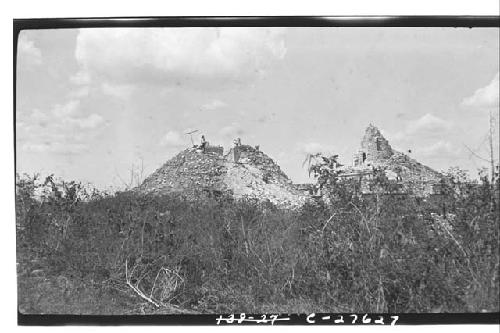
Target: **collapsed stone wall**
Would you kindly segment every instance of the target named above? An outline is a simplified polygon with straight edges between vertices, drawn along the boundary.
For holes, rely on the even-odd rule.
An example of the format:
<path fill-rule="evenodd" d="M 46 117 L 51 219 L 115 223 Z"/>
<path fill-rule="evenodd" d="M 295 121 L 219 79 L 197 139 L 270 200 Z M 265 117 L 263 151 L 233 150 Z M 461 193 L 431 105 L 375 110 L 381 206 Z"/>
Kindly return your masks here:
<path fill-rule="evenodd" d="M 387 140 L 383 136 L 378 129 L 374 126 L 370 124 L 367 128 L 365 132 L 364 136 L 361 142 L 361 149 L 355 157 L 355 165 L 375 163 L 379 163 L 391 157 L 394 153 L 392 148 Z"/>
<path fill-rule="evenodd" d="M 179 192 L 189 198 L 198 198 L 200 194 L 223 193 L 229 193 L 237 198 L 247 197 L 262 200 L 268 200 L 279 206 L 286 207 L 300 206 L 305 202 L 306 198 L 302 192 L 296 190 L 287 176 L 271 158 L 258 149 L 247 145 L 240 145 L 231 149 L 228 154 L 222 156 L 220 149 L 199 149 L 195 148 L 187 149 L 172 158 L 145 180 L 137 190 L 143 193 L 149 193 L 160 194 L 174 192 Z"/>
<path fill-rule="evenodd" d="M 232 163 L 241 164 L 248 164 L 257 166 L 264 172 L 268 175 L 268 180 L 271 181 L 289 183 L 290 181 L 288 177 L 274 161 L 268 156 L 264 153 L 258 149 L 249 145 L 240 145 L 230 149 L 229 153 L 226 156 L 227 161 Z"/>
<path fill-rule="evenodd" d="M 212 153 L 222 157 L 223 155 L 223 147 L 221 146 L 217 146 L 207 145 L 203 150 L 204 153 Z"/>
<path fill-rule="evenodd" d="M 425 195 L 434 194 L 437 187 L 443 175 L 431 168 L 422 164 L 419 162 L 411 158 L 407 155 L 396 151 L 395 154 L 385 163 L 388 169 L 393 170 L 398 173 L 402 180 L 403 185 L 406 191 L 419 195 Z"/>
<path fill-rule="evenodd" d="M 407 155 L 394 150 L 376 127 L 371 124 L 367 128 L 361 143 L 361 147 L 357 154 L 354 155 L 353 162 L 353 167 L 344 167 L 344 173 L 360 179 L 362 186 L 365 192 L 369 192 L 369 185 L 374 168 L 383 168 L 389 180 L 398 183 L 404 192 L 423 196 L 435 193 L 435 191 L 442 177 L 440 173 L 426 166 L 411 158 Z"/>
<path fill-rule="evenodd" d="M 294 188 L 290 179 L 272 159 L 256 147 L 245 145 L 239 145 L 232 148 L 226 156 L 227 173 L 224 179 L 228 187 L 232 189 L 234 197 L 250 197 L 262 200 L 268 200 L 279 206 L 286 207 L 301 206 L 306 200 L 306 195 L 302 192 Z"/>

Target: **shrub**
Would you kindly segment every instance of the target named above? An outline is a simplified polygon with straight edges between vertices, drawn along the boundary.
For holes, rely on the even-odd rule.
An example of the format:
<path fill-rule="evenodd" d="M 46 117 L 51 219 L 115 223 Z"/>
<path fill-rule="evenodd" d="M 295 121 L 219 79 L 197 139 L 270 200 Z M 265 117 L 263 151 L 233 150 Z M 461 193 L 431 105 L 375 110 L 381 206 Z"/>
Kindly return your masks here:
<path fill-rule="evenodd" d="M 112 195 L 86 190 L 79 183 L 50 180 L 43 183 L 36 177 L 17 177 L 16 204 L 20 303 L 31 305 L 21 308 L 36 312 L 59 311 L 63 303 L 73 313 L 152 313 L 156 311 L 237 312 L 253 312 L 272 311 L 291 312 L 314 308 L 326 311 L 386 312 L 473 311 L 498 311 L 499 280 L 498 211 L 491 185 L 485 180 L 473 183 L 460 175 L 451 175 L 443 185 L 443 195 L 425 199 L 404 195 L 360 196 L 355 184 L 350 181 L 337 181 L 328 189 L 331 205 L 313 201 L 294 211 L 280 209 L 269 203 L 247 199 L 235 200 L 226 196 L 190 202 L 178 195 L 150 196 L 127 191 Z M 42 268 L 48 282 L 37 287 L 40 279 L 30 274 Z M 61 292 L 57 281 L 71 281 Z"/>

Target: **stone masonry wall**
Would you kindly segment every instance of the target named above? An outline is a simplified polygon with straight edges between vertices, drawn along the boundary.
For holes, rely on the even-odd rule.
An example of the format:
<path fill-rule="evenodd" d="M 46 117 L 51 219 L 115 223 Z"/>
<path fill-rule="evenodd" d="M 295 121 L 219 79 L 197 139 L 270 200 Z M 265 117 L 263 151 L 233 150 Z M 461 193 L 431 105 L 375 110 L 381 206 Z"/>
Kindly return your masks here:
<path fill-rule="evenodd" d="M 380 167 L 384 169 L 388 178 L 399 183 L 405 192 L 420 195 L 424 195 L 433 194 L 434 189 L 439 182 L 442 176 L 440 173 L 422 164 L 403 153 L 393 150 L 389 143 L 375 126 L 370 124 L 367 128 L 361 143 L 361 149 L 353 156 L 353 166 L 344 168 L 345 174 L 362 175 L 360 179 L 362 184 L 370 182 L 370 177 L 373 167 Z"/>
<path fill-rule="evenodd" d="M 382 135 L 378 129 L 374 126 L 370 124 L 367 129 L 361 143 L 361 149 L 360 154 L 365 153 L 366 157 L 365 163 L 369 163 L 371 162 L 378 163 L 383 161 L 389 158 L 393 155 L 393 150 L 389 143 Z"/>

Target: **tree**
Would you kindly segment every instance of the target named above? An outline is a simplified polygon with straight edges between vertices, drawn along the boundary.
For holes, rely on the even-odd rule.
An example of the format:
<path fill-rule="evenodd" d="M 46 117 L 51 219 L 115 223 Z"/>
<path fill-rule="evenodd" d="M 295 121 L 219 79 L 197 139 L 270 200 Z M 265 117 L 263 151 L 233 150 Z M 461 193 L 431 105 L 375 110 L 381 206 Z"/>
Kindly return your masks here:
<path fill-rule="evenodd" d="M 343 165 L 338 162 L 338 155 L 325 156 L 321 153 L 314 154 L 307 154 L 306 158 L 303 163 L 303 167 L 308 162 L 308 168 L 309 178 L 312 174 L 317 181 L 316 186 L 320 193 L 326 184 L 332 185 L 336 183 L 338 176 L 341 172 L 340 167 Z"/>

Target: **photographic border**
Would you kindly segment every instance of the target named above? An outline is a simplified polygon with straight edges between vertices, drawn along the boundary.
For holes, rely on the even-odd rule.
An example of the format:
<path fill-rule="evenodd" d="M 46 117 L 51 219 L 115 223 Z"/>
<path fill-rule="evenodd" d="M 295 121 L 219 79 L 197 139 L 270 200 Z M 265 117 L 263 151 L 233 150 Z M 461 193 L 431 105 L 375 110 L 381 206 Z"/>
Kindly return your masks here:
<path fill-rule="evenodd" d="M 484 28 L 500 28 L 500 16 L 173 16 L 169 17 L 118 17 L 56 18 L 13 19 L 13 113 L 14 145 L 14 174 L 16 169 L 16 85 L 17 45 L 19 34 L 22 30 L 43 29 L 113 28 L 198 27 L 368 27 L 413 27 Z M 217 319 L 222 314 L 209 314 L 193 315 L 189 314 L 169 315 L 118 315 L 114 316 L 94 315 L 52 315 L 48 314 L 32 315 L 23 314 L 18 311 L 17 321 L 18 325 L 29 326 L 80 325 L 217 325 Z M 398 316 L 397 325 L 462 324 L 500 324 L 500 312 L 494 313 L 421 313 L 366 314 L 370 317 L 389 316 Z M 287 316 L 291 320 L 273 323 L 277 325 L 339 325 L 328 321 L 316 320 L 313 324 L 308 319 L 311 314 L 283 314 L 279 316 Z M 355 314 L 318 314 L 314 317 L 333 315 L 348 317 Z M 255 322 L 241 322 L 240 325 L 259 324 Z M 355 323 L 355 325 L 376 325 L 372 320 L 370 324 Z M 347 321 L 341 325 L 353 325 L 350 321 Z M 254 314 L 255 318 L 260 318 L 261 314 Z"/>

